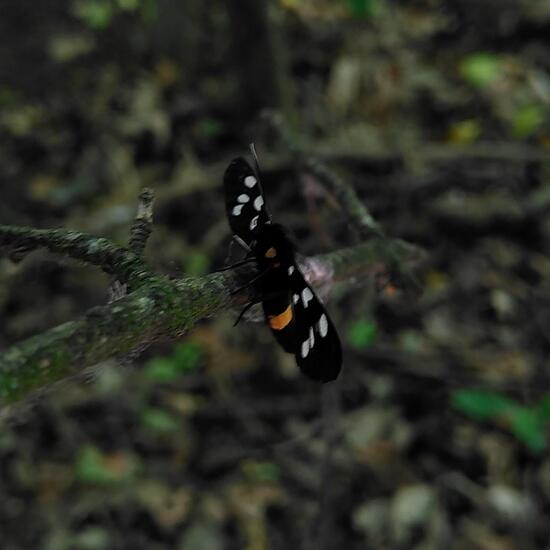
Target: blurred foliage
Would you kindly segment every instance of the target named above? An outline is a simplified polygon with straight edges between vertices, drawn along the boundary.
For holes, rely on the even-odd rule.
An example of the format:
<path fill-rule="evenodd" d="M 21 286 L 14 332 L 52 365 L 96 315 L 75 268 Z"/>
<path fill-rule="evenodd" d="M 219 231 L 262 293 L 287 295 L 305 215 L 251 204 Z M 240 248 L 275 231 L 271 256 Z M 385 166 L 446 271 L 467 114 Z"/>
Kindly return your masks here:
<path fill-rule="evenodd" d="M 145 253 L 148 261 L 167 276 L 199 275 L 224 264 L 229 236 L 220 188 L 224 166 L 255 140 L 261 160 L 263 181 L 273 215 L 293 231 L 304 255 L 349 245 L 353 238 L 335 200 L 312 177 L 299 176 L 287 152 L 260 121 L 263 107 L 282 109 L 295 132 L 355 189 L 388 234 L 423 245 L 431 252 L 421 297 L 394 286 L 377 293 L 376 273 L 344 289 L 326 304 L 343 340 L 345 364 L 338 421 L 324 423 L 320 388 L 300 375 L 292 356 L 282 353 L 263 323 L 232 324 L 238 312 L 204 323 L 176 345 L 157 343 L 129 368 L 114 361 L 29 402 L 0 432 L 2 545 L 9 549 L 138 548 L 274 548 L 301 548 L 318 522 L 319 486 L 328 485 L 333 548 L 541 548 L 550 538 L 545 512 L 550 505 L 548 329 L 550 323 L 549 188 L 550 118 L 549 3 L 536 0 L 500 1 L 274 0 L 270 3 L 151 0 L 46 0 L 29 9 L 25 2 L 4 0 L 0 33 L 8 47 L 0 48 L 0 220 L 4 223 L 86 230 L 126 246 L 140 188 L 155 188 L 155 227 Z M 83 314 L 107 300 L 108 276 L 41 253 L 15 264 L 0 259 L 0 342 L 2 347 Z M 323 424 L 338 431 L 331 471 L 323 470 Z"/>
<path fill-rule="evenodd" d="M 125 482 L 135 479 L 140 469 L 140 464 L 137 457 L 123 452 L 117 452 L 106 455 L 102 453 L 99 449 L 90 445 L 87 445 L 81 449 L 75 465 L 75 476 L 76 480 L 84 484 L 101 485 L 110 485 L 114 483 Z"/>
<path fill-rule="evenodd" d="M 161 409 L 156 409 L 150 408 L 143 411 L 141 418 L 142 425 L 146 428 L 159 433 L 166 433 L 164 434 L 176 433 L 180 428 L 180 424 L 175 416 Z"/>
<path fill-rule="evenodd" d="M 191 250 L 186 254 L 185 263 L 185 272 L 190 276 L 198 276 L 202 275 L 206 273 L 209 267 L 210 259 L 203 251 L 199 250 Z"/>
<path fill-rule="evenodd" d="M 550 395 L 546 396 L 537 404 L 530 406 L 522 405 L 516 401 L 501 394 L 486 391 L 466 390 L 454 392 L 452 399 L 453 405 L 459 410 L 478 421 L 490 421 L 509 430 L 528 447 L 534 452 L 540 453 L 547 449 L 548 442 L 548 434 L 550 430 Z"/>
<path fill-rule="evenodd" d="M 179 548 L 182 550 L 223 550 L 225 546 L 222 535 L 218 531 L 215 524 L 206 524 L 201 522 L 193 524 L 187 531 Z"/>
<path fill-rule="evenodd" d="M 356 17 L 371 17 L 377 14 L 381 8 L 381 0 L 346 0 L 350 10 L 352 14 Z"/>
<path fill-rule="evenodd" d="M 463 78 L 471 85 L 482 89 L 494 83 L 497 79 L 501 77 L 503 72 L 503 60 L 497 55 L 484 52 L 477 52 L 463 58 L 460 65 L 460 72 Z"/>
<path fill-rule="evenodd" d="M 172 354 L 166 357 L 157 357 L 151 360 L 146 367 L 145 374 L 150 379 L 159 382 L 169 382 L 183 375 L 197 370 L 201 366 L 203 357 L 203 352 L 200 344 L 191 341 L 184 342 L 176 346 Z"/>
<path fill-rule="evenodd" d="M 364 319 L 360 319 L 355 321 L 350 325 L 346 334 L 347 342 L 353 347 L 357 349 L 363 349 L 367 348 L 373 344 L 376 338 L 377 332 L 377 327 L 375 322 Z"/>
<path fill-rule="evenodd" d="M 268 462 L 246 461 L 242 466 L 244 472 L 248 479 L 259 482 L 275 482 L 279 480 L 280 470 L 278 466 L 272 462 Z"/>
<path fill-rule="evenodd" d="M 134 12 L 139 14 L 145 22 L 151 22 L 155 20 L 158 15 L 158 4 L 157 0 L 73 0 L 73 13 L 85 23 L 89 27 L 94 30 L 103 30 L 110 26 L 117 15 L 126 12 L 130 13 Z"/>
<path fill-rule="evenodd" d="M 531 104 L 519 108 L 515 114 L 513 120 L 513 134 L 519 138 L 524 138 L 529 136 L 536 132 L 544 123 L 548 118 L 548 114 L 549 110 L 538 104 Z"/>
<path fill-rule="evenodd" d="M 475 142 L 482 134 L 482 129 L 479 121 L 474 119 L 469 119 L 465 120 L 459 121 L 450 126 L 448 138 L 450 142 L 458 144 L 467 144 Z"/>
<path fill-rule="evenodd" d="M 17 102 L 18 96 L 15 90 L 13 90 L 6 86 L 0 86 L 0 107 L 8 107 L 15 104 Z"/>

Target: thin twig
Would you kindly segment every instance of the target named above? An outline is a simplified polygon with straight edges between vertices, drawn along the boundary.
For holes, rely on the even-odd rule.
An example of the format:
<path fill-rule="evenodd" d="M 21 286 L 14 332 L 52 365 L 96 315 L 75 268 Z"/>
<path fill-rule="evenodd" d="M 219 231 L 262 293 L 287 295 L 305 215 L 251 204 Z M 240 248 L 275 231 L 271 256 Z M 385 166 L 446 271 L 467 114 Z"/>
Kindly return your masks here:
<path fill-rule="evenodd" d="M 129 251 L 142 259 L 146 243 L 152 231 L 153 217 L 153 205 L 154 193 L 152 189 L 145 187 L 139 195 L 138 212 L 130 230 L 129 247 Z M 115 278 L 109 288 L 109 303 L 119 299 L 126 295 L 128 287 L 126 283 L 121 282 L 118 278 Z"/>
<path fill-rule="evenodd" d="M 153 226 L 153 207 L 154 193 L 152 189 L 148 188 L 144 188 L 139 195 L 138 209 L 136 217 L 130 231 L 129 246 L 129 250 L 137 256 L 141 258 L 143 255 L 147 241 L 152 232 Z M 148 346 L 150 342 L 142 342 L 127 353 L 118 355 L 116 358 L 119 364 L 127 366 L 133 364 L 135 360 Z M 117 278 L 110 284 L 108 304 L 120 299 L 128 293 L 128 285 L 120 282 Z"/>
<path fill-rule="evenodd" d="M 0 252 L 4 252 L 9 255 L 14 249 L 24 249 L 29 253 L 42 247 L 53 253 L 64 255 L 101 268 L 108 274 L 115 275 L 123 282 L 132 281 L 136 284 L 150 273 L 142 259 L 126 249 L 116 245 L 107 239 L 65 229 L 40 229 L 0 225 Z"/>
<path fill-rule="evenodd" d="M 283 118 L 277 113 L 268 113 L 266 118 L 275 130 L 295 161 L 301 169 L 311 174 L 321 181 L 326 188 L 333 194 L 339 203 L 348 221 L 357 233 L 359 238 L 363 239 L 373 236 L 380 238 L 384 237 L 384 233 L 381 227 L 374 219 L 365 205 L 360 201 L 352 187 L 344 183 L 345 182 L 318 159 L 306 153 L 297 140 L 291 133 Z"/>
<path fill-rule="evenodd" d="M 408 265 L 400 262 L 396 247 L 404 243 L 388 238 L 382 228 L 374 219 L 367 208 L 358 197 L 353 187 L 344 182 L 341 178 L 327 167 L 322 161 L 307 154 L 290 131 L 283 118 L 277 113 L 270 112 L 265 115 L 266 119 L 278 133 L 281 140 L 292 155 L 299 167 L 317 177 L 325 187 L 331 191 L 340 204 L 347 220 L 354 229 L 359 239 L 363 241 L 374 236 L 378 248 L 385 251 L 386 263 L 390 272 L 396 272 L 405 286 L 420 289 L 421 285 Z M 424 254 L 417 248 L 418 254 Z M 407 243 L 407 246 L 414 246 Z"/>
<path fill-rule="evenodd" d="M 153 207 L 154 193 L 152 189 L 148 188 L 144 188 L 139 196 L 138 212 L 130 231 L 129 247 L 130 251 L 139 256 L 142 256 L 148 239 L 152 231 L 153 225 Z"/>

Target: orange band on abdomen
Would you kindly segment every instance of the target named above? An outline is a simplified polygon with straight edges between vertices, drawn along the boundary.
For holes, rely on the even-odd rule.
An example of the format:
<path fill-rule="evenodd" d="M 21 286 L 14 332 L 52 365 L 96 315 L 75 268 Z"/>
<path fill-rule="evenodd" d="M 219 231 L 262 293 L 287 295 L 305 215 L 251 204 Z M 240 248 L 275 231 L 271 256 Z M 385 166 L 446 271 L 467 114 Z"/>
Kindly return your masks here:
<path fill-rule="evenodd" d="M 270 327 L 274 330 L 281 330 L 287 326 L 291 322 L 293 315 L 292 308 L 290 304 L 283 312 L 277 315 L 272 316 L 268 316 L 268 323 Z"/>

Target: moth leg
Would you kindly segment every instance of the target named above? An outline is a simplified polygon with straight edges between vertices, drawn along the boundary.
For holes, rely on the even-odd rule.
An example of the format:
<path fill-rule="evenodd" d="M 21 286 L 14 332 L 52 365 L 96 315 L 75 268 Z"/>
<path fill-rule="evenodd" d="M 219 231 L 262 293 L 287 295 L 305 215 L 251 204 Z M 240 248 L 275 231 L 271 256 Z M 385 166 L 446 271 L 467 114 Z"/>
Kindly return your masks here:
<path fill-rule="evenodd" d="M 257 300 L 253 300 L 246 305 L 240 313 L 233 325 L 234 327 L 238 325 L 238 324 L 242 319 L 245 313 L 252 307 L 257 304 L 261 302 L 260 300 L 256 301 Z"/>
<path fill-rule="evenodd" d="M 261 303 L 264 299 L 277 298 L 285 294 L 283 291 L 273 292 L 267 293 L 261 297 L 254 299 L 246 305 L 244 309 L 240 313 L 235 322 L 233 326 L 237 326 L 237 325 L 242 319 L 245 313 L 252 307 L 257 304 Z"/>
<path fill-rule="evenodd" d="M 231 291 L 230 294 L 232 296 L 251 286 L 256 282 L 266 275 L 269 271 L 269 269 L 265 270 L 254 277 L 245 284 Z"/>
<path fill-rule="evenodd" d="M 243 259 L 223 268 L 218 269 L 213 272 L 215 273 L 227 271 L 234 268 L 256 261 L 257 260 L 253 257 L 250 257 Z"/>

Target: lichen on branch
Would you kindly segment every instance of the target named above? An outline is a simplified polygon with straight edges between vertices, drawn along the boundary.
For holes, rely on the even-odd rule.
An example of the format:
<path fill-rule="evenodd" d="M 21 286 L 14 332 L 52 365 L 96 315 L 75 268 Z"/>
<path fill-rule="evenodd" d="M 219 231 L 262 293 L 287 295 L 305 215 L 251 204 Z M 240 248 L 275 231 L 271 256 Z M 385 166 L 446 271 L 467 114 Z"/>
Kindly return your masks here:
<path fill-rule="evenodd" d="M 250 267 L 193 278 L 173 279 L 146 271 L 141 283 L 133 292 L 107 305 L 94 307 L 79 319 L 65 323 L 13 346 L 0 355 L 0 405 L 16 401 L 49 384 L 75 374 L 88 367 L 115 356 L 128 353 L 137 347 L 157 340 L 181 337 L 199 321 L 245 303 L 250 296 L 231 294 L 232 289 L 238 287 L 244 277 L 252 275 Z M 361 244 L 313 258 L 318 262 L 327 263 L 333 280 L 341 280 L 351 276 L 358 277 L 366 276 L 374 267 L 387 261 L 387 253 L 374 242 Z M 408 262 L 417 260 L 416 249 L 401 247 L 401 259 Z M 327 283 L 321 280 L 310 281 L 316 286 Z"/>
<path fill-rule="evenodd" d="M 0 225 L 0 251 L 9 255 L 18 250 L 17 259 L 21 258 L 23 251 L 25 255 L 39 248 L 44 248 L 55 254 L 59 254 L 79 260 L 85 263 L 99 267 L 108 274 L 116 275 L 118 279 L 124 282 L 138 282 L 147 276 L 148 269 L 142 259 L 137 255 L 124 248 L 117 246 L 107 239 L 65 229 L 40 229 Z"/>

